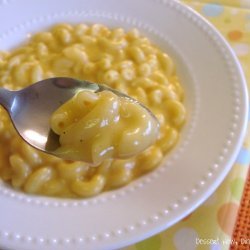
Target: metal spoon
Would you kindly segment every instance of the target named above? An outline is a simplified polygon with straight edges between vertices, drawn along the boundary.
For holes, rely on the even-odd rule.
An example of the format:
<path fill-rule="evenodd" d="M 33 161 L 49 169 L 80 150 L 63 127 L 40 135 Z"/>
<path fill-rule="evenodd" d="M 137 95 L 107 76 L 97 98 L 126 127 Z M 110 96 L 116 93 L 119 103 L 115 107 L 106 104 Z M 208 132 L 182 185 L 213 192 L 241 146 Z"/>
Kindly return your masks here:
<path fill-rule="evenodd" d="M 134 100 L 134 99 L 116 90 L 110 88 L 104 85 L 74 79 L 65 77 L 57 77 L 55 78 L 45 79 L 18 91 L 10 91 L 0 87 L 0 104 L 7 110 L 14 125 L 17 131 L 24 140 L 32 146 L 40 150 L 50 154 L 55 154 L 54 151 L 60 146 L 59 141 L 59 136 L 52 131 L 50 127 L 50 117 L 54 111 L 80 91 L 85 90 L 96 92 L 107 90 L 111 91 L 119 96 L 125 97 Z M 155 116 L 147 108 L 142 105 L 152 116 L 158 122 Z"/>

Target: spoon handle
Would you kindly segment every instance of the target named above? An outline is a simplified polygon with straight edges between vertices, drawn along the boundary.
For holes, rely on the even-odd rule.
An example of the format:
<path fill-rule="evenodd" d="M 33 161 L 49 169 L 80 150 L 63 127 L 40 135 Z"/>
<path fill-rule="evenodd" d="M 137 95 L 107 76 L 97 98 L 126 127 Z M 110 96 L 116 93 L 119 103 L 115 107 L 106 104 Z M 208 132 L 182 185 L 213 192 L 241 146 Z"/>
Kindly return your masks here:
<path fill-rule="evenodd" d="M 11 109 L 13 105 L 13 102 L 15 98 L 15 91 L 11 91 L 3 88 L 0 88 L 0 104 L 10 113 L 11 113 Z"/>

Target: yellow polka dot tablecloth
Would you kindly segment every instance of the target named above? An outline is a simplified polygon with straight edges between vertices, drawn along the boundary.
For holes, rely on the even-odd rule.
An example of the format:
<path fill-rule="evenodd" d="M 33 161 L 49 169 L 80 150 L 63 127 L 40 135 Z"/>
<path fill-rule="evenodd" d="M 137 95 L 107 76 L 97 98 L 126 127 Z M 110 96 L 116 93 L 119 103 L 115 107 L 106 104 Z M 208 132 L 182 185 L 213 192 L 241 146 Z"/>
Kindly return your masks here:
<path fill-rule="evenodd" d="M 249 127 L 245 140 L 233 167 L 228 176 L 212 196 L 196 210 L 184 219 L 163 232 L 129 247 L 123 248 L 123 250 L 219 250 L 230 249 L 230 246 L 241 245 L 242 249 L 250 250 L 250 237 L 241 239 L 241 241 L 236 241 L 232 236 L 239 208 L 244 186 L 248 171 L 250 159 L 250 130 Z M 250 88 L 250 0 L 185 0 L 184 2 L 197 11 L 214 25 L 224 36 L 230 44 L 241 62 L 248 84 Z"/>

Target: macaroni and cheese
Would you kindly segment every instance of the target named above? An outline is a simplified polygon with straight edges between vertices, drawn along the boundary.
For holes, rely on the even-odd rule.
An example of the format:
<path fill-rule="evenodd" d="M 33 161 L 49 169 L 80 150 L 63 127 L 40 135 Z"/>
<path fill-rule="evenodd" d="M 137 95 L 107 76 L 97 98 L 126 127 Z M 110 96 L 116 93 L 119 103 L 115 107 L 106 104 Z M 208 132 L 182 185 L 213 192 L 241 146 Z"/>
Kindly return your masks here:
<path fill-rule="evenodd" d="M 90 91 L 82 91 L 78 93 L 71 99 L 54 112 L 51 118 L 51 127 L 54 132 L 60 136 L 59 140 L 60 146 L 55 151 L 56 155 L 66 159 L 75 160 L 80 160 L 97 165 L 107 159 L 126 159 L 134 156 L 146 149 L 156 141 L 158 133 L 158 122 L 149 112 L 146 108 L 142 107 L 139 103 L 125 97 L 120 97 L 112 92 L 106 90 L 98 93 L 94 93 Z"/>
<path fill-rule="evenodd" d="M 73 25 L 65 24 L 60 24 L 53 27 L 48 31 L 38 33 L 32 36 L 28 42 L 9 52 L 0 52 L 0 83 L 2 87 L 14 90 L 19 89 L 43 79 L 58 76 L 63 76 L 103 83 L 135 98 L 149 108 L 156 116 L 160 124 L 159 133 L 154 144 L 139 154 L 126 159 L 106 159 L 100 162 L 95 168 L 88 163 L 77 161 L 67 161 L 38 151 L 25 143 L 18 135 L 13 127 L 5 110 L 0 107 L 0 177 L 15 188 L 31 194 L 38 194 L 61 197 L 86 197 L 96 195 L 103 191 L 119 187 L 125 185 L 135 178 L 157 167 L 162 160 L 164 155 L 177 143 L 181 128 L 186 118 L 186 110 L 183 104 L 184 93 L 178 79 L 172 59 L 149 41 L 146 37 L 142 36 L 136 28 L 127 32 L 121 28 L 110 29 L 103 25 L 99 24 L 88 25 L 84 24 Z M 102 138 L 103 143 L 107 143 L 110 138 Z M 131 154 L 121 147 L 125 154 Z"/>

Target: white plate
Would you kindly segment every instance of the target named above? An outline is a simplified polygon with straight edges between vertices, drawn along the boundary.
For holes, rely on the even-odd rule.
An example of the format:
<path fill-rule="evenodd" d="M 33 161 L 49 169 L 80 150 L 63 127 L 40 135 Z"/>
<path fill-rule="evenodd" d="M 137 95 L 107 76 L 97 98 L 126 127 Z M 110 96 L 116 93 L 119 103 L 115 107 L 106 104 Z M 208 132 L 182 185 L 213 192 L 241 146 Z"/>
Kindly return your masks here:
<path fill-rule="evenodd" d="M 100 22 L 108 25 L 129 28 L 135 26 L 175 59 L 180 77 L 186 93 L 186 104 L 189 116 L 188 121 L 183 131 L 181 141 L 160 167 L 155 171 L 118 190 L 104 193 L 94 198 L 83 200 L 56 199 L 30 196 L 14 191 L 3 184 L 0 187 L 0 245 L 12 249 L 96 249 L 113 249 L 136 242 L 167 228 L 188 214 L 204 201 L 218 186 L 229 171 L 240 148 L 246 128 L 247 100 L 246 84 L 239 63 L 226 42 L 214 28 L 198 15 L 188 8 L 175 1 L 153 0 L 90 0 L 33 1 L 1 0 L 0 5 L 0 49 L 7 49 L 20 43 L 31 32 L 38 31 L 58 22 Z"/>

